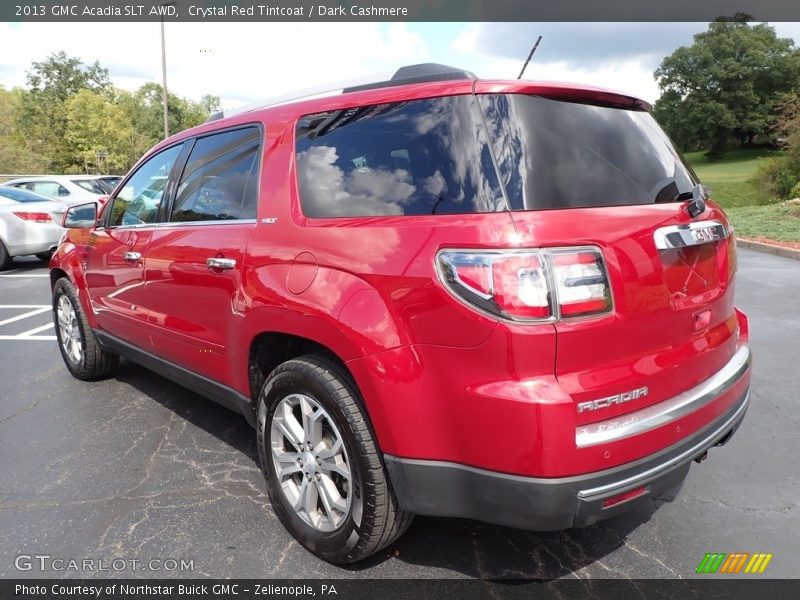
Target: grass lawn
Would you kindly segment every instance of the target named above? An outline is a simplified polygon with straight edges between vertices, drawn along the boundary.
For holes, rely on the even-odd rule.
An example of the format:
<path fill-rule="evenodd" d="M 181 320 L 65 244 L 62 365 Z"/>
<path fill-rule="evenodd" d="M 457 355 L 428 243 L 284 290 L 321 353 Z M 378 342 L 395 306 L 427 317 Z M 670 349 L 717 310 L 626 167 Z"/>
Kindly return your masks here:
<path fill-rule="evenodd" d="M 776 241 L 800 243 L 800 205 L 792 205 L 772 204 L 760 206 L 743 206 L 726 208 L 726 212 L 735 229 L 737 237 L 756 239 L 763 241 L 772 240 Z"/>
<path fill-rule="evenodd" d="M 712 189 L 711 197 L 724 207 L 736 231 L 738 237 L 771 241 L 800 243 L 800 206 L 771 203 L 754 179 L 759 163 L 778 153 L 756 148 L 730 150 L 721 160 L 709 161 L 704 152 L 694 152 L 685 154 L 686 159 L 694 169 L 704 184 Z"/>
<path fill-rule="evenodd" d="M 756 183 L 752 180 L 760 163 L 776 153 L 771 153 L 760 148 L 732 149 L 720 160 L 710 162 L 703 151 L 684 154 L 687 160 L 694 169 L 703 183 L 712 189 L 712 198 L 724 207 L 747 206 L 767 203 L 766 195 L 761 191 Z"/>

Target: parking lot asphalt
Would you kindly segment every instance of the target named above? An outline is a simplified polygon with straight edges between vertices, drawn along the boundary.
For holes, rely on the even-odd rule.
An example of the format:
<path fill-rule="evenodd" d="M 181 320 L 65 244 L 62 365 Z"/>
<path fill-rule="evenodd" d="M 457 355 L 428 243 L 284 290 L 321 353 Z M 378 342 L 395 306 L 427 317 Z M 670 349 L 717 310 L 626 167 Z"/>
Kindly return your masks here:
<path fill-rule="evenodd" d="M 45 263 L 16 259 L 13 271 L 0 273 L 0 540 L 0 577 L 89 577 L 426 578 L 691 577 L 706 552 L 766 552 L 774 555 L 763 577 L 798 577 L 800 549 L 800 462 L 797 457 L 800 423 L 800 262 L 741 249 L 736 302 L 749 314 L 754 360 L 751 407 L 742 427 L 726 447 L 712 450 L 704 464 L 693 465 L 683 489 L 672 503 L 658 499 L 640 510 L 585 529 L 546 533 L 512 530 L 468 521 L 418 518 L 403 538 L 371 559 L 347 569 L 322 562 L 299 546 L 274 517 L 257 462 L 254 434 L 243 418 L 125 360 L 114 377 L 94 384 L 73 380 L 62 363 L 51 326 L 49 284 Z M 123 570 L 85 571 L 41 569 L 17 570 L 14 560 L 20 555 L 45 555 L 62 559 L 127 560 Z M 164 570 L 173 563 L 147 563 L 152 560 L 191 559 L 193 571 Z"/>

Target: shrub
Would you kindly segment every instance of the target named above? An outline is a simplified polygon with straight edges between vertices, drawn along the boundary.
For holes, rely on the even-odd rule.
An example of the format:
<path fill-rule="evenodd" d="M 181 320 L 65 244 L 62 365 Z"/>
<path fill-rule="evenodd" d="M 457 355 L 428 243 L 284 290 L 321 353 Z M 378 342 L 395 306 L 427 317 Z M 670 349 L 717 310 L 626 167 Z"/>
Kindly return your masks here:
<path fill-rule="evenodd" d="M 756 173 L 755 178 L 760 184 L 767 195 L 781 199 L 785 199 L 790 197 L 794 197 L 795 189 L 800 183 L 800 166 L 793 160 L 789 157 L 775 157 L 763 161 L 759 166 Z"/>

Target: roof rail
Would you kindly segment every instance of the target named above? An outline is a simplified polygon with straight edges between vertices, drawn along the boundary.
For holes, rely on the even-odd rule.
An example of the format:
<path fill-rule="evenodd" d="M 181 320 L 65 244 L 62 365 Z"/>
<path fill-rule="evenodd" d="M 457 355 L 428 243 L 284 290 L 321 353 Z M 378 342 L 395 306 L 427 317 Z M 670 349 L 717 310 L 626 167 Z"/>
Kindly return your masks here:
<path fill-rule="evenodd" d="M 328 84 L 320 87 L 310 88 L 271 98 L 249 105 L 228 111 L 220 111 L 211 115 L 206 122 L 214 121 L 222 118 L 270 107 L 306 100 L 349 93 L 353 92 L 415 83 L 467 79 L 477 79 L 472 72 L 466 70 L 435 63 L 423 63 L 400 67 L 392 76 L 381 74 L 344 82 Z"/>

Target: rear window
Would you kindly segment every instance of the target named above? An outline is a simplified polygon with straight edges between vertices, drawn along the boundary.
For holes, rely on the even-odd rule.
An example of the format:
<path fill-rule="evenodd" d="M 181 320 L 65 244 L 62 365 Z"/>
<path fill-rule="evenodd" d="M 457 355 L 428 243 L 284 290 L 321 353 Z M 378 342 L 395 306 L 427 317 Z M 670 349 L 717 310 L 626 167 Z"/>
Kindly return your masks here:
<path fill-rule="evenodd" d="M 651 115 L 647 112 L 584 104 L 524 95 L 486 95 L 479 97 L 502 178 L 513 210 L 569 208 L 646 204 L 675 201 L 680 193 L 690 192 L 698 180 Z"/>
<path fill-rule="evenodd" d="M 310 217 L 329 217 L 499 212 L 506 209 L 503 186 L 512 210 L 527 210 L 648 204 L 677 201 L 680 194 L 691 192 L 698 179 L 648 112 L 516 94 L 490 95 L 445 97 L 356 108 L 305 116 L 298 124 L 296 144 L 298 179 L 303 212 Z"/>
<path fill-rule="evenodd" d="M 50 198 L 43 196 L 27 190 L 11 187 L 0 187 L 0 196 L 8 198 L 17 202 L 35 202 L 50 201 Z"/>
<path fill-rule="evenodd" d="M 473 96 L 451 96 L 417 101 L 391 103 L 306 116 L 298 123 L 296 145 L 298 180 L 303 211 L 309 217 L 336 217 L 496 212 L 506 209 L 476 101 Z"/>

